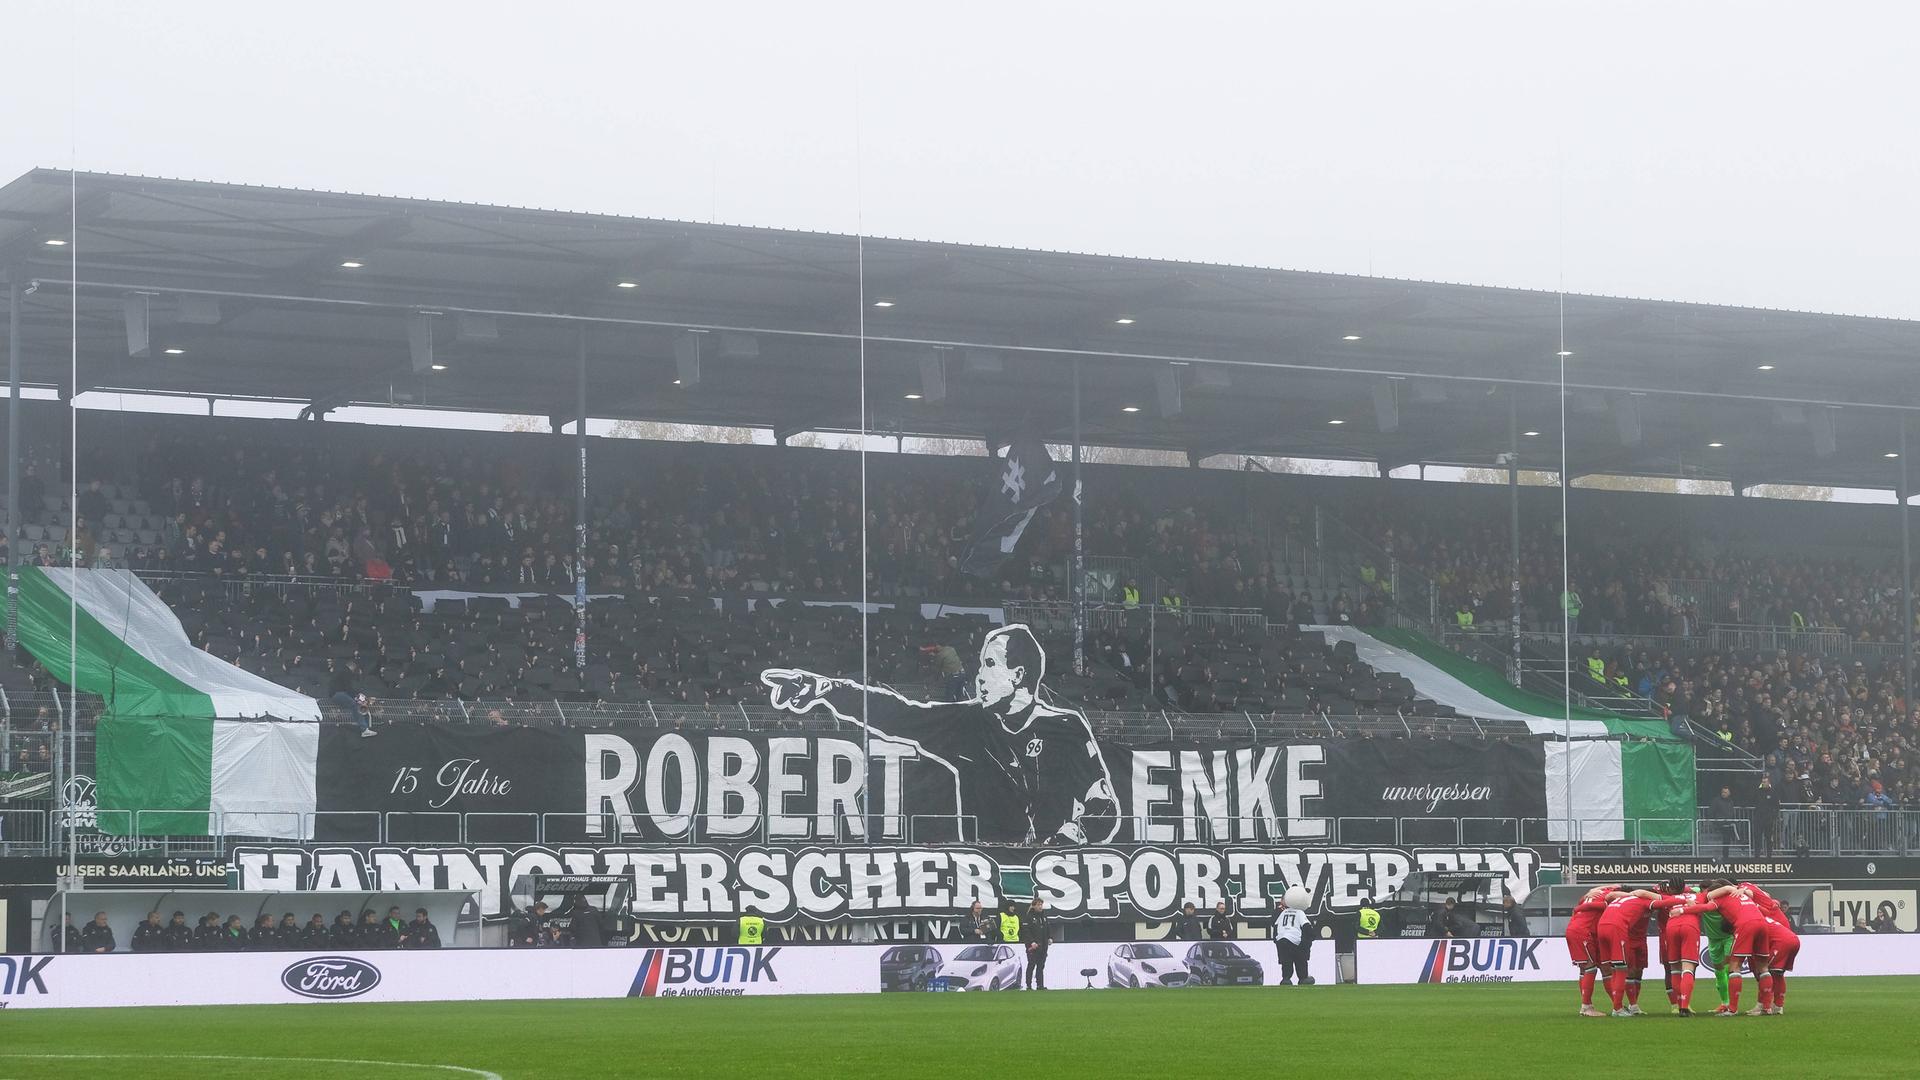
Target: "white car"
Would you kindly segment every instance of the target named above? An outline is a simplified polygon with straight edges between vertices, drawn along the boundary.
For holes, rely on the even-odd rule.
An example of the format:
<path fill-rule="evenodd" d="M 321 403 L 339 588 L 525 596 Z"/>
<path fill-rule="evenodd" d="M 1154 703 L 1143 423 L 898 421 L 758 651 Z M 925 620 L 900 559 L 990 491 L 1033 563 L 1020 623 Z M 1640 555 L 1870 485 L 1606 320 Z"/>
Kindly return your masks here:
<path fill-rule="evenodd" d="M 1174 988 L 1187 986 L 1191 975 L 1186 963 L 1156 943 L 1129 943 L 1117 946 L 1109 962 L 1107 974 L 1109 987 L 1157 987 Z"/>
<path fill-rule="evenodd" d="M 1013 946 L 1005 944 L 971 946 L 962 950 L 940 967 L 936 979 L 944 990 L 995 990 L 1020 988 L 1025 961 Z"/>

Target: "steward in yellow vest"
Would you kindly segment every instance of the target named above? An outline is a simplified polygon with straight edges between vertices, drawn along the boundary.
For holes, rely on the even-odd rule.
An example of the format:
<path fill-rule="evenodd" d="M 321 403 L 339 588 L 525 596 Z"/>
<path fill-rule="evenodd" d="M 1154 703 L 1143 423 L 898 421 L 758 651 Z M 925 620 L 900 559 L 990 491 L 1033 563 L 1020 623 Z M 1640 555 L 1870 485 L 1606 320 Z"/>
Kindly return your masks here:
<path fill-rule="evenodd" d="M 1000 931 L 1003 942 L 1010 943 L 1018 943 L 1020 935 L 1020 917 L 1016 914 L 1004 911 L 998 915 Z"/>

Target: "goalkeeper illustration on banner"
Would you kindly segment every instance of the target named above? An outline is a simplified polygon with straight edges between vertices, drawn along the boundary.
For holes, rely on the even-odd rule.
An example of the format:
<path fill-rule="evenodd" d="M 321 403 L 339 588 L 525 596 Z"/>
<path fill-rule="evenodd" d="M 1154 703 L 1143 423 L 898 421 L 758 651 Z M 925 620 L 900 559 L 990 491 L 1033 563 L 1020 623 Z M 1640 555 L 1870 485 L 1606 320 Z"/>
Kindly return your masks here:
<path fill-rule="evenodd" d="M 957 702 L 916 701 L 887 688 L 795 669 L 768 669 L 760 673 L 774 707 L 799 714 L 822 707 L 839 719 L 867 728 L 872 737 L 906 745 L 925 760 L 949 770 L 954 776 L 956 815 L 962 823 L 971 817 L 975 830 L 959 839 L 988 843 L 1070 845 L 1113 842 L 1120 828 L 1119 808 L 1108 767 L 1083 714 L 1050 702 L 1041 684 L 1046 669 L 1043 649 L 1027 626 L 1015 624 L 993 629 L 983 640 L 971 699 Z"/>

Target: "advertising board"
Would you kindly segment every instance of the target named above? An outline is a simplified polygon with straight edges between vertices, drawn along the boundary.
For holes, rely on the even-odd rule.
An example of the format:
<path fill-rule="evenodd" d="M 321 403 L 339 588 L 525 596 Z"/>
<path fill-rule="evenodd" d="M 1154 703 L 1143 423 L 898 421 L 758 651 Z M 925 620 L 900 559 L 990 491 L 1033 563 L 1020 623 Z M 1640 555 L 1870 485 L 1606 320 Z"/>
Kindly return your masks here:
<path fill-rule="evenodd" d="M 0 1009 L 406 1001 L 699 997 L 1017 989 L 1025 979 L 1027 959 L 1023 946 L 994 943 L 942 942 L 910 945 L 653 947 L 597 950 L 489 949 L 410 952 L 52 955 L 0 955 Z M 1059 943 L 1052 946 L 1045 970 L 1047 986 L 1054 989 L 1183 988 L 1189 985 L 1274 986 L 1280 978 L 1273 942 L 1252 939 L 1234 942 Z M 1312 956 L 1312 976 L 1320 983 L 1333 983 L 1333 951 L 1323 946 Z"/>

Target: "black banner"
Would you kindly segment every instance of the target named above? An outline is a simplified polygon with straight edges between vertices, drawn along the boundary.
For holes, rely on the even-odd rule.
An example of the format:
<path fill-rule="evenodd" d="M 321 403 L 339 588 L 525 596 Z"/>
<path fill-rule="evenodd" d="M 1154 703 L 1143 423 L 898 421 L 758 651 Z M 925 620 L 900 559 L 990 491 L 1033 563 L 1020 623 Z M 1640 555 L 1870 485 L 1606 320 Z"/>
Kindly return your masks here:
<path fill-rule="evenodd" d="M 1676 875 L 1691 881 L 1720 877 L 1736 880 L 1873 884 L 1887 881 L 1909 886 L 1920 879 L 1920 857 L 1893 854 L 1854 857 L 1780 855 L 1717 859 L 1685 856 L 1624 858 L 1620 857 L 1570 859 L 1564 867 L 1571 880 L 1582 882 L 1649 881 Z"/>
<path fill-rule="evenodd" d="M 1395 819 L 1544 818 L 1543 747 L 1538 741 L 1493 744 L 1430 738 L 1256 744 L 1215 741 L 1120 747 L 1089 738 L 1070 713 L 1011 734 L 973 718 L 986 737 L 960 730 L 918 732 L 922 738 L 873 737 L 865 752 L 854 738 L 518 728 L 472 730 L 396 724 L 370 740 L 345 727 L 324 731 L 318 761 L 316 840 L 369 843 L 382 838 L 396 842 L 599 843 L 672 842 L 725 844 L 835 842 L 1028 844 L 1179 843 L 1221 844 L 1323 841 L 1334 837 L 1336 819 L 1353 819 L 1343 836 L 1374 825 L 1377 842 L 1396 844 Z M 966 723 L 967 703 L 936 712 L 939 722 Z"/>
<path fill-rule="evenodd" d="M 1544 772 L 1545 742 L 1535 739 L 1518 742 L 1485 742 L 1481 740 L 1397 738 L 1335 741 L 1327 744 L 1329 774 L 1340 781 L 1327 789 L 1326 806 L 1330 816 L 1346 818 L 1541 818 L 1546 816 Z"/>
<path fill-rule="evenodd" d="M 1002 910 L 1037 894 L 1060 919 L 1164 921 L 1189 900 L 1205 911 L 1224 900 L 1235 917 L 1271 918 L 1277 897 L 1298 888 L 1314 910 L 1352 910 L 1366 897 L 1385 897 L 1414 871 L 1494 874 L 1521 896 L 1536 883 L 1540 854 L 1528 848 L 1220 847 L 1176 846 L 986 849 L 945 844 L 773 847 L 643 846 L 235 846 L 231 858 L 242 889 L 274 891 L 472 891 L 478 895 L 483 916 L 496 919 L 531 902 L 535 879 L 558 874 L 619 876 L 631 882 L 631 914 L 642 921 L 723 924 L 754 914 L 772 922 L 823 925 L 850 920 L 963 917 L 976 900 L 987 910 Z"/>
<path fill-rule="evenodd" d="M 846 735 L 721 734 L 678 730 L 473 729 L 394 725 L 368 740 L 343 727 L 323 732 L 317 767 L 317 839 L 353 842 L 474 841 L 550 843 L 670 841 L 715 843 L 880 842 L 1069 846 L 1126 843 L 1271 843 L 1330 840 L 1338 818 L 1362 818 L 1392 827 L 1398 819 L 1521 819 L 1546 817 L 1543 743 L 1424 738 L 1362 739 L 1268 743 L 1215 736 L 1143 746 L 1102 741 L 1081 714 L 1054 701 L 1045 688 L 1046 655 L 1027 626 L 993 628 L 983 637 L 966 701 L 919 701 L 889 688 L 799 669 L 763 669 L 760 679 L 775 710 L 833 717 Z M 1367 835 L 1368 843 L 1410 843 L 1391 831 Z M 1460 843 L 1457 836 L 1422 836 L 1417 842 Z"/>

